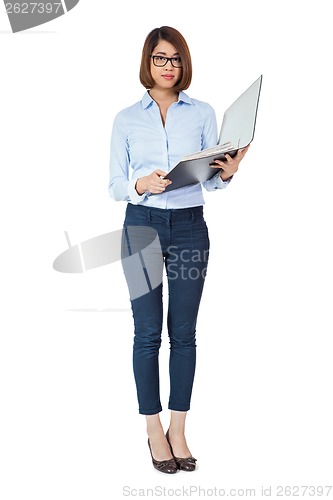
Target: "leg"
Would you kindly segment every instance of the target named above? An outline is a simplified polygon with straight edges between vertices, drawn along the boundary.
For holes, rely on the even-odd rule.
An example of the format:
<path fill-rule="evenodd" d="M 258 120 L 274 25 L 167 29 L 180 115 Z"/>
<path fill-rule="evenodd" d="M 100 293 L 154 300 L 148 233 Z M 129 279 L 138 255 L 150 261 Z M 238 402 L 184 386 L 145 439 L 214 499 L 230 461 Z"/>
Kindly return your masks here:
<path fill-rule="evenodd" d="M 146 416 L 147 432 L 149 439 L 152 452 L 154 458 L 159 461 L 166 460 L 171 460 L 172 456 L 169 445 L 166 439 L 163 428 L 161 423 L 159 414 L 152 415 Z"/>
<path fill-rule="evenodd" d="M 171 412 L 171 418 L 168 436 L 175 457 L 188 457 L 192 456 L 185 440 L 185 419 L 189 409 L 196 364 L 196 323 L 207 269 L 209 253 L 209 238 L 206 224 L 203 218 L 199 216 L 185 231 L 182 225 L 174 230 L 174 244 L 166 260 L 169 290 L 168 329 L 170 340 L 170 360 L 169 364 L 170 376 L 170 391 L 169 408 Z M 193 470 L 193 463 L 188 463 L 188 470 Z"/>
<path fill-rule="evenodd" d="M 175 231 L 174 243 L 166 259 L 166 266 L 168 278 L 169 294 L 169 302 L 167 323 L 170 340 L 170 360 L 169 364 L 170 378 L 170 390 L 169 409 L 174 411 L 185 412 L 189 410 L 196 363 L 196 323 L 207 269 L 209 250 L 209 242 L 206 224 L 203 219 L 193 223 L 184 235 L 185 231 L 181 224 Z M 177 231 L 179 235 L 177 242 Z"/>
<path fill-rule="evenodd" d="M 187 412 L 180 412 L 172 410 L 171 411 L 170 425 L 168 432 L 169 439 L 175 456 L 178 457 L 189 457 L 191 454 L 186 442 L 185 435 L 185 423 Z"/>
<path fill-rule="evenodd" d="M 140 211 L 136 214 L 135 207 L 128 207 L 122 239 L 122 265 L 130 293 L 135 332 L 133 347 L 133 367 L 139 405 L 139 413 L 147 415 L 154 415 L 162 410 L 159 392 L 159 369 L 158 358 L 161 338 L 163 314 L 162 293 L 162 280 L 163 260 L 158 239 L 156 244 L 157 232 L 149 227 L 142 225 L 147 214 Z M 151 270 L 152 262 L 154 272 L 149 275 L 147 268 Z M 155 287 L 151 287 L 153 281 Z"/>
<path fill-rule="evenodd" d="M 163 313 L 162 308 L 162 284 L 160 286 L 141 297 L 131 301 L 135 328 L 135 333 L 133 347 L 133 368 L 136 385 L 139 408 L 139 413 L 147 415 L 154 415 L 162 410 L 160 399 L 159 382 L 159 366 L 158 359 L 161 342 L 162 320 Z"/>

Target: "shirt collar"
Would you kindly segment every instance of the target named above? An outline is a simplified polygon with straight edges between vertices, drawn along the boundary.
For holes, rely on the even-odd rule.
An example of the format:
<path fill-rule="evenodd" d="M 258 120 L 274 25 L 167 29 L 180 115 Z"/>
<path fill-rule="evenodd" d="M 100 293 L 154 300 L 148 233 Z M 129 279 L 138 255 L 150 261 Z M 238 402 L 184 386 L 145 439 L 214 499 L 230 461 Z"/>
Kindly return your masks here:
<path fill-rule="evenodd" d="M 178 102 L 182 101 L 182 102 L 193 105 L 193 103 L 192 99 L 184 92 L 182 91 L 179 92 L 179 97 Z"/>
<path fill-rule="evenodd" d="M 141 101 L 143 109 L 145 109 L 149 107 L 154 101 L 147 90 L 144 95 Z M 192 100 L 185 92 L 181 91 L 179 93 L 178 101 L 176 102 L 183 102 L 187 104 L 191 104 L 192 106 L 193 102 Z"/>

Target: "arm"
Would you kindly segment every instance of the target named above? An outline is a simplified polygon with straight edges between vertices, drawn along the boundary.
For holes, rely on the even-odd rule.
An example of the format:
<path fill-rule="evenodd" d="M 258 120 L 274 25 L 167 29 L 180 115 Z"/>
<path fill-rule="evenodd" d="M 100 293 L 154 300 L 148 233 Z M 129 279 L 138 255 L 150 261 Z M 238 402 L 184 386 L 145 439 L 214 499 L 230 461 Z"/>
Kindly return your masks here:
<path fill-rule="evenodd" d="M 202 149 L 210 148 L 216 145 L 218 140 L 217 127 L 216 117 L 215 112 L 211 106 L 207 107 L 207 112 L 204 124 L 202 135 Z M 210 179 L 202 183 L 203 187 L 208 191 L 225 188 L 230 182 L 231 178 L 224 179 L 221 175 L 222 171 L 218 173 Z M 220 165 L 216 165 L 215 168 L 219 166 Z"/>
<path fill-rule="evenodd" d="M 234 174 L 237 172 L 240 161 L 242 160 L 249 148 L 249 144 L 247 147 L 238 151 L 236 156 L 232 159 L 229 154 L 225 154 L 227 160 L 225 161 L 215 160 L 215 164 L 211 164 L 212 168 L 220 167 L 223 169 L 207 181 L 202 183 L 206 190 L 210 191 L 225 188 L 230 182 Z M 203 133 L 202 149 L 211 147 L 217 144 L 217 130 L 215 113 L 211 107 L 211 112 L 208 113 L 204 124 Z"/>
<path fill-rule="evenodd" d="M 110 179 L 108 188 L 110 196 L 116 201 L 132 201 L 133 203 L 137 203 L 141 201 L 146 197 L 146 193 L 139 194 L 135 189 L 136 179 L 129 180 L 129 173 L 130 157 L 127 137 L 122 122 L 122 117 L 118 114 L 114 121 L 111 137 L 110 152 L 110 162 L 109 166 L 110 172 Z"/>
<path fill-rule="evenodd" d="M 168 173 L 158 169 L 154 171 L 149 175 L 134 179 L 129 180 L 130 153 L 128 143 L 121 116 L 118 114 L 115 119 L 112 131 L 110 151 L 110 172 L 109 193 L 112 198 L 117 201 L 129 201 L 136 204 L 144 200 L 151 193 L 160 193 L 164 191 L 167 185 L 172 182 L 168 180 L 164 180 L 159 176 L 164 176 Z"/>
<path fill-rule="evenodd" d="M 212 168 L 221 167 L 222 169 L 219 174 L 218 174 L 222 181 L 226 182 L 230 181 L 233 176 L 238 170 L 239 164 L 245 155 L 251 145 L 246 146 L 248 147 L 239 150 L 234 158 L 230 157 L 227 153 L 225 154 L 226 160 L 224 161 L 218 160 L 214 160 L 215 164 L 216 165 L 212 164 Z"/>

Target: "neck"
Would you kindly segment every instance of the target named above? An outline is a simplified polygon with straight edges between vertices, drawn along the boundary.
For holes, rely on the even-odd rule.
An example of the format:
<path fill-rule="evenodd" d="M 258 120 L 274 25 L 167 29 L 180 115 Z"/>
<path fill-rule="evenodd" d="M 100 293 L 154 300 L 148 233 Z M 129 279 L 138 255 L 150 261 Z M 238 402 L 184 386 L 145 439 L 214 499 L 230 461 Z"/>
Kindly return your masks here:
<path fill-rule="evenodd" d="M 149 90 L 150 97 L 151 96 L 154 100 L 155 102 L 163 104 L 175 102 L 178 100 L 178 92 L 177 92 L 172 89 L 160 89 L 155 87 Z"/>

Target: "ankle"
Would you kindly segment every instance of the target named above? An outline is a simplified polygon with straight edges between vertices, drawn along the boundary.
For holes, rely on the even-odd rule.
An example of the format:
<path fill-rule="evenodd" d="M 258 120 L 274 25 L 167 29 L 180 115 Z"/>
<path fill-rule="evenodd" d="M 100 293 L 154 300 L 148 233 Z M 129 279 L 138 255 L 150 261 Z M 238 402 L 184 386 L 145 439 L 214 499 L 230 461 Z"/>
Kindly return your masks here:
<path fill-rule="evenodd" d="M 161 439 L 165 437 L 164 432 L 162 427 L 160 428 L 147 429 L 147 434 L 150 440 L 151 439 Z"/>
<path fill-rule="evenodd" d="M 185 435 L 185 429 L 182 427 L 173 427 L 171 424 L 168 430 L 169 437 L 170 436 L 177 437 L 184 437 Z"/>

